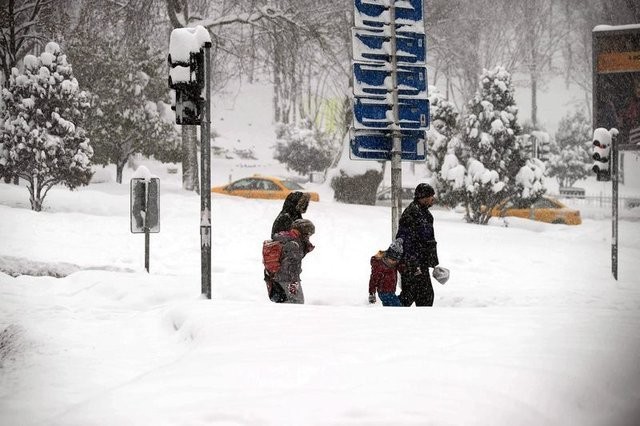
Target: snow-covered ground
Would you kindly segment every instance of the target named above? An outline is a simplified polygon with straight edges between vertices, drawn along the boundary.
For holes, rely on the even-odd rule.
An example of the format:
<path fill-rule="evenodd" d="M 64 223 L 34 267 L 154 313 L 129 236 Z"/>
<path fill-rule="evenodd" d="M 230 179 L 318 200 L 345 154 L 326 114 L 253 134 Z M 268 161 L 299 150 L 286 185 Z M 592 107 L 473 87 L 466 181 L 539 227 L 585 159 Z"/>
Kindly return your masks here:
<path fill-rule="evenodd" d="M 511 218 L 506 222 L 496 219 L 485 227 L 465 224 L 460 213 L 434 209 L 440 261 L 453 272 L 445 286 L 436 283 L 434 308 L 385 308 L 367 303 L 369 256 L 391 243 L 390 208 L 334 203 L 328 183 L 306 185 L 320 194 L 321 202 L 312 203 L 306 216 L 316 224 L 315 249 L 303 262 L 304 306 L 275 305 L 267 300 L 260 259 L 260 248 L 283 202 L 213 196 L 212 301 L 200 297 L 199 195 L 181 190 L 179 169 L 137 159 L 161 179 L 161 232 L 151 235 L 150 274 L 144 270 L 144 236 L 129 232 L 129 180 L 134 170 L 125 168 L 124 185 L 114 184 L 114 169 L 96 169 L 93 185 L 72 192 L 57 186 L 48 193 L 42 213 L 31 212 L 26 188 L 0 183 L 0 425 L 357 425 L 636 425 L 640 416 L 640 228 L 637 211 L 625 211 L 620 226 L 619 281 L 610 274 L 611 225 L 606 207 L 579 205 L 585 222 L 579 226 L 552 225 Z M 257 173 L 282 175 L 288 173 L 270 157 L 274 139 L 268 88 L 255 87 L 216 100 L 212 126 L 218 135 L 216 142 L 231 152 L 252 149 L 260 160 L 213 158 L 212 186 Z M 611 185 L 586 182 L 587 193 L 595 195 Z M 403 182 L 415 184 L 420 176 L 403 176 Z"/>
<path fill-rule="evenodd" d="M 610 274 L 610 220 L 586 218 L 581 226 L 552 225 L 516 219 L 494 220 L 487 226 L 467 225 L 456 211 L 434 210 L 441 265 L 451 268 L 453 278 L 444 286 L 435 283 L 436 299 L 434 308 L 387 308 L 366 303 L 370 255 L 391 243 L 390 208 L 335 203 L 326 185 L 306 185 L 322 194 L 320 203 L 312 203 L 306 216 L 316 224 L 315 249 L 303 262 L 304 306 L 277 305 L 267 301 L 259 252 L 282 201 L 254 200 L 213 195 L 213 296 L 211 301 L 200 297 L 199 196 L 181 191 L 179 174 L 166 174 L 166 167 L 150 163 L 150 170 L 161 178 L 161 232 L 151 235 L 150 274 L 144 270 L 144 236 L 129 232 L 129 184 L 101 183 L 72 192 L 58 186 L 49 192 L 43 213 L 29 211 L 26 188 L 0 184 L 0 376 L 0 425 L 23 425 L 634 425 L 640 417 L 640 222 L 622 220 L 620 226 L 620 277 L 616 282 Z M 225 179 L 231 167 L 215 160 L 213 182 Z M 125 183 L 134 171 L 126 170 Z"/>

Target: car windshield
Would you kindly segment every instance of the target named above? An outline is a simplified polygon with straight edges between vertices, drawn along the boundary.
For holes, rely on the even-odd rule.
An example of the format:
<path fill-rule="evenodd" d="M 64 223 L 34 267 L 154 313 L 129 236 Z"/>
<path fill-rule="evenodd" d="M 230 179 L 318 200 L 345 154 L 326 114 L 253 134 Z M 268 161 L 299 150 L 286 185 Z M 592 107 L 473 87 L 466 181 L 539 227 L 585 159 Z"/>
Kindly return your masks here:
<path fill-rule="evenodd" d="M 551 200 L 544 198 L 540 198 L 534 203 L 534 207 L 537 208 L 560 208 L 560 206 L 555 203 Z"/>
<path fill-rule="evenodd" d="M 505 208 L 510 209 L 527 209 L 531 207 L 531 201 L 527 199 L 517 199 L 513 198 L 515 199 L 509 199 L 505 204 Z"/>
<path fill-rule="evenodd" d="M 401 197 L 404 200 L 413 200 L 414 196 L 414 188 L 402 188 Z M 391 192 L 391 188 L 386 188 L 378 193 L 377 198 L 379 200 L 391 200 L 392 196 Z"/>
<path fill-rule="evenodd" d="M 505 208 L 526 209 L 532 208 L 536 209 L 551 208 L 558 208 L 559 206 L 551 200 L 543 197 L 539 197 L 536 201 L 532 203 L 529 199 L 512 199 L 508 200 L 505 204 Z"/>
<path fill-rule="evenodd" d="M 304 188 L 296 182 L 288 180 L 283 180 L 282 183 L 287 189 L 292 190 L 303 190 Z"/>

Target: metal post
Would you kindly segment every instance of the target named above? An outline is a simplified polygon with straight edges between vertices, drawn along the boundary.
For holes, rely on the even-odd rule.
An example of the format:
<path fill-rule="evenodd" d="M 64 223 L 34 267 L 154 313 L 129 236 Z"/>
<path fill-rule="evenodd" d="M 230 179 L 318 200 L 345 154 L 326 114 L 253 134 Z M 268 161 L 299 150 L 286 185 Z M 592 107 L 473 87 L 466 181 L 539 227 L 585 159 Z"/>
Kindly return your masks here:
<path fill-rule="evenodd" d="M 402 210 L 402 196 L 401 198 L 402 185 L 401 140 L 399 128 L 398 96 L 396 42 L 395 7 L 393 2 L 390 7 L 391 56 L 392 97 L 392 103 L 393 122 L 392 129 L 393 141 L 391 153 L 391 185 L 392 207 L 392 234 L 391 239 L 393 240 L 397 233 L 399 220 Z"/>
<path fill-rule="evenodd" d="M 145 213 L 143 219 L 145 238 L 145 269 L 149 274 L 150 240 L 150 230 L 148 224 L 148 220 L 147 216 L 149 211 L 149 190 L 150 182 L 145 179 L 144 186 L 145 190 L 144 203 L 144 211 Z"/>
<path fill-rule="evenodd" d="M 611 141 L 611 149 L 610 153 L 611 163 L 611 170 L 610 170 L 612 182 L 612 245 L 611 249 L 612 265 L 612 272 L 614 279 L 618 280 L 618 178 L 618 151 L 617 134 L 613 134 Z"/>
<path fill-rule="evenodd" d="M 149 268 L 150 248 L 150 232 L 149 227 L 145 225 L 145 229 L 144 227 L 145 235 L 145 268 L 148 273 L 149 273 Z"/>
<path fill-rule="evenodd" d="M 210 182 L 211 178 L 210 161 L 210 123 L 211 107 L 210 94 L 211 90 L 210 85 L 211 74 L 210 70 L 211 66 L 210 53 L 211 43 L 207 42 L 204 46 L 205 83 L 204 88 L 204 107 L 202 111 L 203 116 L 201 123 L 201 217 L 200 226 L 201 248 L 201 292 L 207 299 L 211 299 L 211 195 Z"/>

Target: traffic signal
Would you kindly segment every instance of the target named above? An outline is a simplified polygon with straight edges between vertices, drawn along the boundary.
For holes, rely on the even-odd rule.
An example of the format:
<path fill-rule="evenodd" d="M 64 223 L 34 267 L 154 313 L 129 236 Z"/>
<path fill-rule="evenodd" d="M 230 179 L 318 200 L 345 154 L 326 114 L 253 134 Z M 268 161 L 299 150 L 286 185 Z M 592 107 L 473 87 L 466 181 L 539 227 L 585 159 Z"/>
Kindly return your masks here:
<path fill-rule="evenodd" d="M 598 181 L 610 181 L 611 179 L 610 164 L 611 136 L 610 132 L 603 128 L 599 128 L 594 131 L 593 140 L 593 153 L 592 157 L 594 161 L 592 168 L 596 175 Z"/>
<path fill-rule="evenodd" d="M 201 124 L 202 116 L 203 99 L 201 98 L 199 94 L 192 91 L 176 91 L 176 97 L 175 104 L 171 107 L 176 113 L 176 124 L 183 125 L 197 125 Z"/>
<path fill-rule="evenodd" d="M 204 100 L 202 96 L 202 91 L 205 85 L 204 76 L 204 53 L 201 48 L 198 52 L 189 52 L 177 58 L 172 58 L 171 54 L 168 55 L 169 73 L 168 83 L 170 88 L 175 90 L 175 104 L 172 105 L 172 110 L 176 111 L 176 124 L 187 125 L 201 125 L 203 104 Z"/>
<path fill-rule="evenodd" d="M 167 58 L 169 67 L 169 88 L 176 90 L 183 90 L 192 89 L 201 91 L 204 87 L 204 53 L 202 48 L 198 51 L 194 52 L 183 52 L 175 58 L 170 53 Z"/>

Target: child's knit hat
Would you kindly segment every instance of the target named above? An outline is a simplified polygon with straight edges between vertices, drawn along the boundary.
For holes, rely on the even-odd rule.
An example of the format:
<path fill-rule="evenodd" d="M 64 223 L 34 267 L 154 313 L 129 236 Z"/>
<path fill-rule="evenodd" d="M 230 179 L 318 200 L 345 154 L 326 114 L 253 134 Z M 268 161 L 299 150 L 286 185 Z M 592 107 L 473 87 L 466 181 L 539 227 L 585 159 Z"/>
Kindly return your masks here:
<path fill-rule="evenodd" d="M 393 259 L 398 260 L 402 258 L 403 251 L 403 247 L 402 246 L 403 242 L 402 238 L 396 238 L 392 243 L 386 251 L 386 256 Z"/>

